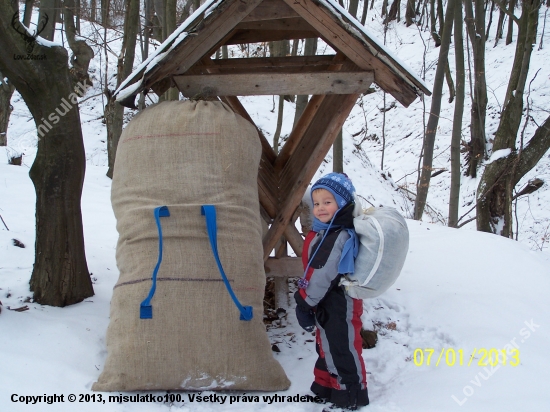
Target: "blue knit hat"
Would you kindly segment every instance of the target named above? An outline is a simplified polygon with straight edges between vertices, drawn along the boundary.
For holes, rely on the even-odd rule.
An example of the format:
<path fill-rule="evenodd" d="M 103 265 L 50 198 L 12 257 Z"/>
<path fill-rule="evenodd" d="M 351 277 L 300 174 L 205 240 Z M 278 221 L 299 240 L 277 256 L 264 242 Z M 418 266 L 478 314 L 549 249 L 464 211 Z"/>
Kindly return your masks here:
<path fill-rule="evenodd" d="M 312 186 L 311 193 L 318 189 L 324 189 L 329 191 L 335 198 L 339 208 L 354 200 L 355 189 L 350 179 L 344 173 L 331 173 L 321 178 Z"/>

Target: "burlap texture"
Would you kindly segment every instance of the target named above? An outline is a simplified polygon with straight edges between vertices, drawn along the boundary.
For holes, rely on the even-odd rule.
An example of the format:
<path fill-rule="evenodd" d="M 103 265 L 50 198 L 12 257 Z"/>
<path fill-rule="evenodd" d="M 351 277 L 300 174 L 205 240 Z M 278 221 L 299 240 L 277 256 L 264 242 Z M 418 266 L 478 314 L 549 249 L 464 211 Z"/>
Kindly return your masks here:
<path fill-rule="evenodd" d="M 119 234 L 116 257 L 120 276 L 113 292 L 110 323 L 107 332 L 107 360 L 103 371 L 92 389 L 98 391 L 163 390 L 285 390 L 291 385 L 279 363 L 274 358 L 262 319 L 265 281 L 257 187 L 257 172 L 261 150 L 256 128 L 220 102 L 163 102 L 148 108 L 133 119 L 122 133 L 117 152 L 112 188 L 112 202 Z M 250 321 L 239 321 L 239 314 L 222 281 L 211 250 L 201 209 L 202 204 L 214 204 L 217 210 L 219 256 L 230 283 L 241 304 L 253 306 L 254 318 Z M 163 260 L 159 270 L 156 293 L 152 301 L 154 319 L 139 319 L 139 306 L 149 293 L 152 272 L 158 257 L 158 234 L 153 214 L 154 207 L 167 205 L 171 216 L 161 218 L 164 242 Z"/>

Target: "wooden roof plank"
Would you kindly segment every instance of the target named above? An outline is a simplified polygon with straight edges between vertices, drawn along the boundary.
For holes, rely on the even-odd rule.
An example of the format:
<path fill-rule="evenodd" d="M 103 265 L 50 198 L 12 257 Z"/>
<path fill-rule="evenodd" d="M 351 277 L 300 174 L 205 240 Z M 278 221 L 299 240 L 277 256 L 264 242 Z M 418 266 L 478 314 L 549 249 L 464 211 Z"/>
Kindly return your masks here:
<path fill-rule="evenodd" d="M 269 20 L 276 19 L 287 18 L 300 17 L 297 13 L 285 3 L 281 0 L 265 0 L 257 7 L 247 16 L 243 20 L 244 22 L 257 21 Z"/>
<path fill-rule="evenodd" d="M 231 74 L 189 75 L 175 76 L 174 80 L 182 94 L 187 97 L 202 96 L 239 96 L 262 95 L 302 95 L 311 93 L 315 95 L 326 94 L 359 94 L 367 91 L 374 79 L 373 72 L 329 72 L 307 73 L 265 73 Z"/>
<path fill-rule="evenodd" d="M 333 15 L 324 8 L 315 3 L 311 0 L 283 0 L 320 33 L 327 42 L 337 49 L 343 52 L 346 56 L 357 64 L 362 70 L 375 70 L 375 81 L 378 85 L 395 98 L 406 107 L 416 99 L 417 95 L 415 88 L 420 88 L 420 85 L 413 86 L 405 81 L 390 69 L 386 64 L 370 53 L 362 42 L 350 34 Z"/>
<path fill-rule="evenodd" d="M 224 43 L 227 45 L 243 44 L 252 43 L 260 43 L 274 41 L 288 40 L 309 38 L 314 37 L 319 37 L 315 31 L 307 30 L 238 30 L 235 34 Z"/>
<path fill-rule="evenodd" d="M 274 19 L 258 21 L 243 21 L 236 26 L 235 29 L 240 30 L 263 30 L 282 31 L 295 30 L 315 32 L 315 29 L 302 18 L 300 17 L 293 17 L 295 18 Z"/>

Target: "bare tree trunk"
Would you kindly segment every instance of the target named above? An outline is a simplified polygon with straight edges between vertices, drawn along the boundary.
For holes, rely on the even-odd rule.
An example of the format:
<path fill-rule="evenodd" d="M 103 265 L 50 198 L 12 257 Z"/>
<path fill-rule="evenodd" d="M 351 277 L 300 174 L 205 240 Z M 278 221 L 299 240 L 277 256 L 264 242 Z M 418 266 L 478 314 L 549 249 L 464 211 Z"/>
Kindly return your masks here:
<path fill-rule="evenodd" d="M 368 0 L 364 0 L 364 4 L 362 14 L 361 21 L 361 25 L 363 25 L 364 26 L 366 21 L 368 9 Z"/>
<path fill-rule="evenodd" d="M 389 12 L 383 22 L 384 24 L 388 24 L 389 22 L 397 19 L 398 9 L 399 11 L 400 5 L 400 0 L 393 0 L 392 4 L 390 8 Z"/>
<path fill-rule="evenodd" d="M 308 100 L 308 95 L 298 95 L 296 99 L 296 109 L 294 118 L 293 127 L 296 125 L 304 110 L 307 104 Z M 310 56 L 316 54 L 317 46 L 317 38 L 309 38 L 305 40 L 304 51 L 304 56 Z"/>
<path fill-rule="evenodd" d="M 13 94 L 15 90 L 15 88 L 9 80 L 4 80 L 4 76 L 0 71 L 0 146 L 7 146 L 7 133 L 10 115 L 13 109 L 10 103 Z"/>
<path fill-rule="evenodd" d="M 104 28 L 108 28 L 110 23 L 109 15 L 110 13 L 110 1 L 108 0 L 101 0 L 100 5 L 101 3 L 101 24 Z"/>
<path fill-rule="evenodd" d="M 433 39 L 435 43 L 435 46 L 438 47 L 441 45 L 441 39 L 438 32 L 436 28 L 437 17 L 435 7 L 435 0 L 430 0 L 430 20 L 431 34 Z"/>
<path fill-rule="evenodd" d="M 169 37 L 173 33 L 176 28 L 176 10 L 177 0 L 166 0 L 166 4 L 165 29 L 165 39 Z M 166 100 L 175 101 L 179 100 L 179 91 L 176 87 L 172 87 L 167 90 L 166 95 Z"/>
<path fill-rule="evenodd" d="M 131 74 L 135 56 L 135 50 L 137 39 L 137 34 L 139 23 L 140 0 L 126 0 L 126 11 L 124 29 L 124 38 L 121 52 L 118 59 L 117 87 Z M 108 100 L 104 113 L 106 121 L 107 131 L 107 139 L 108 159 L 109 167 L 106 175 L 112 179 L 113 174 L 117 147 L 122 132 L 123 122 L 124 107 L 116 103 L 112 96 L 112 91 L 108 90 L 106 84 L 106 93 Z"/>
<path fill-rule="evenodd" d="M 477 222 L 477 230 L 494 233 L 507 237 L 512 237 L 512 211 L 513 189 L 517 183 L 539 160 L 550 146 L 550 117 L 537 130 L 526 148 L 518 153 L 516 147 L 517 136 L 523 113 L 523 99 L 532 51 L 537 29 L 540 1 L 523 0 L 522 5 L 522 14 L 519 20 L 518 38 L 512 71 L 500 120 L 493 146 L 493 152 L 505 149 L 510 149 L 510 155 L 487 165 L 478 185 Z"/>
<path fill-rule="evenodd" d="M 73 67 L 72 75 L 75 84 L 79 82 L 92 85 L 88 73 L 88 71 L 90 62 L 94 56 L 93 49 L 82 39 L 76 39 L 77 34 L 74 20 L 75 0 L 64 0 L 64 20 L 67 39 L 70 47 L 73 54 L 70 60 Z"/>
<path fill-rule="evenodd" d="M 415 0 L 407 0 L 406 11 L 405 17 L 406 21 L 406 26 L 408 27 L 414 23 L 416 17 L 415 10 Z M 423 0 L 419 0 L 420 3 Z"/>
<path fill-rule="evenodd" d="M 278 112 L 276 130 L 274 134 L 273 141 L 273 149 L 276 155 L 279 153 L 279 140 L 281 132 L 283 120 L 284 104 L 284 97 L 282 94 L 280 97 L 279 95 Z"/>
<path fill-rule="evenodd" d="M 80 28 L 81 12 L 81 0 L 76 0 L 75 3 L 75 18 L 76 16 L 75 23 L 76 33 L 80 35 L 80 31 L 81 27 Z"/>
<path fill-rule="evenodd" d="M 454 99 L 456 93 L 454 84 L 450 68 L 448 61 L 447 62 L 445 69 L 445 76 L 446 80 L 449 90 L 449 98 L 448 103 L 452 103 Z"/>
<path fill-rule="evenodd" d="M 485 38 L 486 40 L 487 41 L 489 37 L 489 33 L 492 22 L 493 14 L 495 6 L 495 4 L 494 0 L 493 0 L 491 4 L 491 7 L 489 21 L 486 30 Z"/>
<path fill-rule="evenodd" d="M 24 13 L 23 24 L 27 27 L 31 26 L 30 25 L 32 14 L 33 7 L 34 3 L 34 0 L 25 0 L 25 8 Z"/>
<path fill-rule="evenodd" d="M 56 9 L 56 0 L 41 0 L 40 4 L 39 17 L 39 21 L 40 21 L 47 17 L 48 20 L 43 32 L 39 35 L 47 40 L 54 41 L 55 27 L 57 20 L 58 12 Z"/>
<path fill-rule="evenodd" d="M 97 0 L 90 0 L 90 18 L 92 22 L 96 22 L 97 20 Z"/>
<path fill-rule="evenodd" d="M 441 45 L 436 73 L 434 80 L 434 85 L 430 113 L 426 129 L 426 136 L 423 148 L 423 162 L 420 180 L 417 189 L 417 195 L 415 203 L 414 220 L 421 220 L 425 206 L 430 183 L 433 161 L 433 152 L 437 128 L 441 106 L 442 92 L 445 68 L 447 61 L 450 44 L 450 40 L 454 17 L 455 7 L 455 0 L 449 0 L 447 4 L 447 8 L 445 16 L 445 25 L 443 29 Z"/>
<path fill-rule="evenodd" d="M 333 172 L 342 173 L 344 172 L 343 163 L 343 133 L 341 128 L 334 142 L 332 147 L 333 155 Z M 350 0 L 348 12 L 355 17 L 357 16 L 358 0 Z M 401 1 L 399 0 L 394 0 L 394 3 Z"/>
<path fill-rule="evenodd" d="M 512 43 L 513 31 L 513 19 L 509 17 L 508 24 L 508 29 L 506 39 L 506 43 L 504 44 L 508 45 Z M 510 2 L 509 11 L 513 14 L 515 10 L 517 2 L 517 0 L 510 0 Z M 535 0 L 533 1 L 537 2 L 540 0 Z"/>
<path fill-rule="evenodd" d="M 284 40 L 280 41 L 274 41 L 269 43 L 270 56 L 275 57 L 282 57 L 288 55 L 290 52 L 290 44 L 288 40 Z M 279 96 L 277 124 L 273 139 L 273 148 L 276 153 L 278 153 L 279 139 L 282 126 L 284 103 L 285 95 Z"/>
<path fill-rule="evenodd" d="M 388 13 L 388 9 L 387 11 L 388 5 L 388 0 L 383 0 L 381 16 L 386 16 Z"/>
<path fill-rule="evenodd" d="M 0 2 L 0 70 L 15 86 L 27 105 L 35 121 L 39 135 L 37 154 L 29 173 L 36 190 L 36 227 L 35 260 L 29 286 L 34 293 L 34 300 L 42 305 L 63 306 L 79 302 L 93 295 L 93 289 L 86 261 L 84 245 L 80 203 L 85 169 L 85 155 L 77 99 L 85 90 L 75 93 L 67 64 L 68 54 L 63 47 L 46 47 L 36 43 L 34 53 L 46 56 L 44 60 L 13 60 L 13 54 L 24 54 L 25 48 L 24 40 L 11 26 L 12 9 L 7 2 Z"/>
<path fill-rule="evenodd" d="M 494 47 L 498 44 L 499 39 L 501 39 L 503 35 L 503 28 L 505 13 L 503 10 L 499 8 L 500 9 L 499 14 L 499 18 L 496 31 Z M 508 0 L 502 0 L 502 3 L 505 8 L 507 6 Z"/>
<path fill-rule="evenodd" d="M 451 178 L 449 204 L 449 210 L 448 227 L 456 227 L 458 223 L 459 203 L 461 170 L 460 147 L 465 95 L 465 67 L 464 50 L 462 26 L 463 19 L 462 8 L 462 3 L 458 0 L 455 5 L 455 11 L 454 22 L 455 26 L 454 35 L 455 50 L 456 72 L 456 99 L 455 103 L 451 144 Z"/>
<path fill-rule="evenodd" d="M 349 2 L 349 6 L 348 10 L 351 15 L 356 18 L 357 18 L 357 14 L 359 2 L 359 0 L 350 0 Z"/>
<path fill-rule="evenodd" d="M 485 127 L 486 119 L 487 91 L 485 71 L 485 12 L 483 2 L 479 0 L 475 2 L 475 17 L 474 14 L 472 0 L 465 0 L 466 25 L 473 51 L 474 71 L 474 86 L 472 98 L 471 113 L 471 123 L 470 128 L 471 136 L 469 144 L 469 150 L 467 162 L 468 168 L 467 175 L 474 178 L 477 176 L 477 170 L 479 165 L 485 154 L 486 146 Z"/>

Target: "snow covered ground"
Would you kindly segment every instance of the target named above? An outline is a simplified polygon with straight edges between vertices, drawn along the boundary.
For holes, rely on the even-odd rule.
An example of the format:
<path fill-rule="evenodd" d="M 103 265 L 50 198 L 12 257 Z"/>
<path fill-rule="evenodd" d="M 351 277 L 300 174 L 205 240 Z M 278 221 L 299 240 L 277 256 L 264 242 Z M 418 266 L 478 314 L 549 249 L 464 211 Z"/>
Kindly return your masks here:
<path fill-rule="evenodd" d="M 391 289 L 379 298 L 365 301 L 364 327 L 378 329 L 379 341 L 375 348 L 362 351 L 367 369 L 371 404 L 363 410 L 380 411 L 541 411 L 550 408 L 550 395 L 547 390 L 550 364 L 546 346 L 550 338 L 550 255 L 548 251 L 550 216 L 548 185 L 518 202 L 519 242 L 475 231 L 471 224 L 458 231 L 444 227 L 450 178 L 448 171 L 432 179 L 428 203 L 433 209 L 423 222 L 408 221 L 412 243 L 402 275 Z M 45 307 L 31 302 L 28 284 L 34 259 L 34 189 L 27 173 L 36 153 L 36 128 L 20 95 L 14 94 L 7 148 L 0 148 L 0 213 L 7 227 L 0 221 L 0 385 L 0 410 L 5 411 L 171 411 L 320 411 L 323 406 L 305 402 L 269 402 L 262 393 L 246 394 L 259 397 L 257 402 L 230 401 L 243 393 L 228 393 L 224 404 L 192 401 L 188 392 L 179 393 L 183 402 L 123 403 L 109 402 L 108 394 L 94 394 L 90 389 L 103 367 L 106 358 L 105 333 L 108 324 L 110 297 L 118 275 L 115 258 L 117 234 L 110 202 L 110 180 L 106 176 L 106 131 L 101 119 L 103 103 L 100 83 L 104 68 L 98 54 L 91 66 L 95 83 L 80 105 L 87 159 L 87 166 L 82 203 L 87 260 L 94 284 L 95 296 L 68 308 Z M 411 203 L 395 188 L 404 184 L 412 191 L 421 143 L 423 106 L 419 99 L 406 110 L 398 105 L 387 112 L 384 172 L 380 172 L 382 96 L 379 92 L 362 98 L 363 106 L 356 106 L 344 128 L 345 169 L 367 203 L 395 206 L 409 217 Z M 275 354 L 292 382 L 290 389 L 277 395 L 291 396 L 308 394 L 316 357 L 312 337 L 299 328 L 291 309 L 282 327 L 269 330 L 270 339 L 282 351 Z M 422 35 L 428 45 L 426 82 L 431 83 L 438 51 L 428 40 L 429 33 L 393 22 L 387 35 L 387 45 L 420 76 L 424 47 L 418 36 Z M 495 131 L 515 43 L 507 47 L 502 43 L 487 52 L 489 95 L 488 135 Z M 549 92 L 548 49 L 534 50 L 531 78 L 541 68 L 531 87 L 535 122 L 545 118 Z M 270 139 L 275 129 L 275 107 L 271 97 L 242 99 L 251 115 Z M 436 145 L 436 167 L 448 168 L 450 131 L 453 105 L 444 105 Z M 463 177 L 461 205 L 463 214 L 471 207 L 477 182 Z M 63 395 L 63 403 L 25 405 L 25 396 Z M 529 176 L 550 181 L 550 161 L 548 155 Z M 376 10 L 369 10 L 369 30 L 383 35 Z M 282 135 L 289 134 L 294 108 L 286 104 Z M 7 165 L 7 158 L 15 153 L 25 153 L 22 167 Z M 317 175 L 332 171 L 330 155 Z M 465 112 L 464 137 L 468 136 L 469 112 Z M 359 153 L 354 146 L 367 136 Z M 12 238 L 22 242 L 26 248 L 15 247 Z M 10 310 L 26 306 L 30 309 L 21 312 Z M 69 402 L 70 393 L 77 396 L 75 403 Z M 110 57 L 112 74 L 116 59 Z M 530 121 L 526 137 L 535 125 Z M 497 365 L 494 349 L 501 355 Z M 386 107 L 393 101 L 388 97 Z"/>

